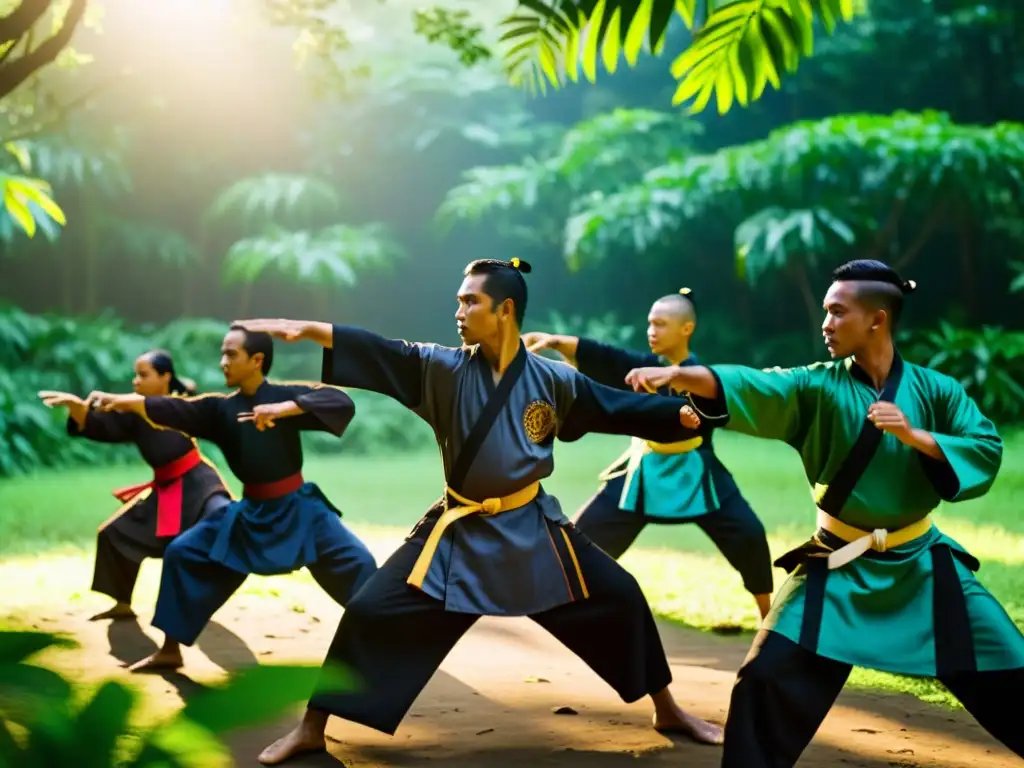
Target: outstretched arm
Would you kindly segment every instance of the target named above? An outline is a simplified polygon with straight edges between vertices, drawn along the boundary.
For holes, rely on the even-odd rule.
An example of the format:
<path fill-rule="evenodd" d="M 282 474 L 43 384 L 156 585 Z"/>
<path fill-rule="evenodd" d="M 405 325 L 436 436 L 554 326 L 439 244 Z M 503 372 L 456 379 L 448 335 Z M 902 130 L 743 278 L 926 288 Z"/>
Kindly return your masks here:
<path fill-rule="evenodd" d="M 619 389 L 630 389 L 625 379 L 631 370 L 638 368 L 659 366 L 658 356 L 648 353 L 639 353 L 586 338 L 580 338 L 576 351 L 577 369 L 584 375 L 601 384 Z"/>
<path fill-rule="evenodd" d="M 322 381 L 327 384 L 369 390 L 392 397 L 408 408 L 415 410 L 421 405 L 424 387 L 425 345 L 389 339 L 359 328 L 315 322 L 284 320 L 247 320 L 238 322 L 249 330 L 266 332 L 285 341 L 310 340 L 323 346 Z"/>
<path fill-rule="evenodd" d="M 587 433 L 597 433 L 627 435 L 664 443 L 687 440 L 704 434 L 711 428 L 696 418 L 688 402 L 681 398 L 648 395 L 614 389 L 595 382 L 577 373 L 573 389 L 573 399 L 567 413 L 561 421 L 558 438 L 565 442 L 575 441 Z"/>
<path fill-rule="evenodd" d="M 636 369 L 626 379 L 637 391 L 669 385 L 675 390 L 687 392 L 701 418 L 714 418 L 717 425 L 757 437 L 781 440 L 798 449 L 802 446 L 811 420 L 815 417 L 817 397 L 829 367 L 816 364 L 805 367 L 760 369 L 737 365 L 692 366 Z"/>
<path fill-rule="evenodd" d="M 717 378 L 710 368 L 700 365 L 652 367 L 648 365 L 647 367 L 637 367 L 627 373 L 624 381 L 637 392 L 652 391 L 668 386 L 678 392 L 688 392 L 704 399 L 713 400 L 719 396 L 719 386 Z"/>
<path fill-rule="evenodd" d="M 157 429 L 169 429 L 183 433 L 191 437 L 217 442 L 218 404 L 223 395 L 202 395 L 195 397 L 171 397 L 167 396 L 147 397 L 135 394 L 117 395 L 101 392 L 93 392 L 88 399 L 102 412 L 135 413 Z"/>
<path fill-rule="evenodd" d="M 92 409 L 87 401 L 69 393 L 53 391 L 40 391 L 39 397 L 47 407 L 65 407 L 68 411 L 67 432 L 69 436 L 86 438 L 97 442 L 112 443 L 121 443 L 132 442 L 136 436 L 139 423 L 135 417 L 130 414 L 116 413 L 102 413 Z"/>

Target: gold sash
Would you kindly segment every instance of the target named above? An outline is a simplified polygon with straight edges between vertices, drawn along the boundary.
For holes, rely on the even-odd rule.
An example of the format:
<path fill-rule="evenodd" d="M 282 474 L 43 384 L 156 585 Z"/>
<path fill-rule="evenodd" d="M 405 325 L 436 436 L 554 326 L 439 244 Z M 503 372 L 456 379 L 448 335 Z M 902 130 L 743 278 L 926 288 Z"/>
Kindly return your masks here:
<path fill-rule="evenodd" d="M 932 527 L 932 521 L 927 517 L 898 530 L 890 532 L 883 528 L 867 531 L 848 525 L 818 508 L 817 515 L 818 526 L 845 541 L 846 545 L 828 554 L 828 568 L 831 570 L 839 568 L 858 558 L 870 550 L 881 552 L 906 544 L 928 533 Z"/>
<path fill-rule="evenodd" d="M 630 447 L 609 466 L 599 474 L 598 479 L 603 482 L 625 475 L 631 475 L 635 472 L 644 456 L 650 453 L 669 455 L 688 453 L 699 447 L 703 442 L 703 436 L 698 436 L 687 440 L 670 443 L 661 443 L 635 438 L 631 439 Z M 619 466 L 623 461 L 627 462 L 626 467 L 616 471 L 615 467 Z"/>
<path fill-rule="evenodd" d="M 441 514 L 427 538 L 422 550 L 413 567 L 407 580 L 410 585 L 421 588 L 442 535 L 449 525 L 462 518 L 474 514 L 491 516 L 522 507 L 534 500 L 538 494 L 540 487 L 539 481 L 535 481 L 524 488 L 505 497 L 488 498 L 481 502 L 476 502 L 465 498 L 446 486 L 444 499 L 445 511 Z M 460 506 L 454 507 L 447 506 L 449 497 L 457 501 Z"/>

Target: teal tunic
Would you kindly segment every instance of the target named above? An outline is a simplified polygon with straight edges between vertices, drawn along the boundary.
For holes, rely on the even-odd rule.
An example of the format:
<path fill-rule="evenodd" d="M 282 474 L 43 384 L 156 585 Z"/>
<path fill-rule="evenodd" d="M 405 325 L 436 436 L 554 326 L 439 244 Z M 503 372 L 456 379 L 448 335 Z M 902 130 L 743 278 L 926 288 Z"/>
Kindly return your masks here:
<path fill-rule="evenodd" d="M 926 676 L 953 671 L 987 671 L 1024 667 L 1024 636 L 997 601 L 975 578 L 979 563 L 962 546 L 933 526 L 927 535 L 883 553 L 873 551 L 831 572 L 820 555 L 844 543 L 820 530 L 810 542 L 777 561 L 793 573 L 778 594 L 763 626 L 823 656 L 853 665 L 897 673 Z M 933 460 L 884 432 L 857 483 L 836 514 L 843 522 L 866 531 L 883 528 L 893 531 L 925 518 L 941 501 L 954 502 L 980 497 L 989 490 L 1001 465 L 1003 446 L 997 431 L 957 381 L 940 373 L 901 361 L 897 354 L 891 377 L 901 370 L 893 400 L 913 426 L 931 432 L 949 463 Z M 753 436 L 782 440 L 799 452 L 816 504 L 843 464 L 864 427 L 868 408 L 880 396 L 862 369 L 849 359 L 789 369 L 758 370 L 734 365 L 712 366 L 729 419 L 727 428 Z"/>
<path fill-rule="evenodd" d="M 738 488 L 732 476 L 715 454 L 712 443 L 712 430 L 716 426 L 713 419 L 702 424 L 701 435 L 703 442 L 694 450 L 677 454 L 645 452 L 639 460 L 628 461 L 625 453 L 601 474 L 603 481 L 625 474 L 622 492 L 618 501 L 620 509 L 632 513 L 642 508 L 644 519 L 674 523 L 691 520 L 720 509 L 724 503 L 738 493 Z M 665 358 L 649 353 L 638 353 L 580 337 L 575 360 L 580 373 L 602 384 L 620 389 L 629 389 L 624 377 L 634 368 L 669 365 Z M 633 437 L 630 449 L 640 456 L 646 441 Z M 691 354 L 680 366 L 698 365 L 696 356 Z M 667 388 L 657 394 L 670 394 Z"/>

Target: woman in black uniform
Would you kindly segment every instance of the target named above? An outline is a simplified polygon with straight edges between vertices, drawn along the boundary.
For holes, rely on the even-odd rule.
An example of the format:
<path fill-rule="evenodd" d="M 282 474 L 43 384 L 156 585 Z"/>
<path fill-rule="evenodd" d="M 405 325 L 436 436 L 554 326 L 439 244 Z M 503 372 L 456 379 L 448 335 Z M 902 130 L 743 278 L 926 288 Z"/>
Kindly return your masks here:
<path fill-rule="evenodd" d="M 228 503 L 231 495 L 217 469 L 200 452 L 194 440 L 178 432 L 157 428 L 135 414 L 91 411 L 88 401 L 72 394 L 55 391 L 43 391 L 38 394 L 46 406 L 68 408 L 68 435 L 108 443 L 135 443 L 144 461 L 153 468 L 154 477 L 150 482 L 115 490 L 114 495 L 123 504 L 99 529 L 92 589 L 116 600 L 114 607 L 93 616 L 92 620 L 134 617 L 131 598 L 142 560 L 148 557 L 159 558 L 176 535 L 187 530 L 208 512 Z M 195 386 L 176 376 L 171 356 L 163 350 L 154 350 L 139 356 L 134 365 L 133 389 L 135 393 L 150 396 L 190 394 Z"/>

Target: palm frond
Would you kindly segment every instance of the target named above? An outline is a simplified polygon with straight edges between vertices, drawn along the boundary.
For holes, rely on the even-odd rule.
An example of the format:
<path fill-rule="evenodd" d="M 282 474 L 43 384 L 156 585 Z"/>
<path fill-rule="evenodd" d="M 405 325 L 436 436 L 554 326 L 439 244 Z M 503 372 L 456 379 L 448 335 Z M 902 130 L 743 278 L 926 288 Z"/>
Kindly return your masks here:
<path fill-rule="evenodd" d="M 769 83 L 778 90 L 782 74 L 795 72 L 801 58 L 812 55 L 815 19 L 831 34 L 839 21 L 848 22 L 867 9 L 864 0 L 738 0 L 702 3 L 707 18 L 698 18 L 698 0 L 521 0 L 515 14 L 502 23 L 508 30 L 501 39 L 510 45 L 503 58 L 506 75 L 512 84 L 544 92 L 549 85 L 558 89 L 566 80 L 577 81 L 580 67 L 588 81 L 595 82 L 599 62 L 609 74 L 615 72 L 622 57 L 630 67 L 635 66 L 642 49 L 659 56 L 663 48 L 669 24 L 674 16 L 695 31 L 691 44 L 674 61 L 670 69 L 679 83 L 672 102 L 677 105 L 692 99 L 690 112 L 702 112 L 714 95 L 719 113 L 726 113 L 735 101 L 744 106 L 760 98 Z"/>

